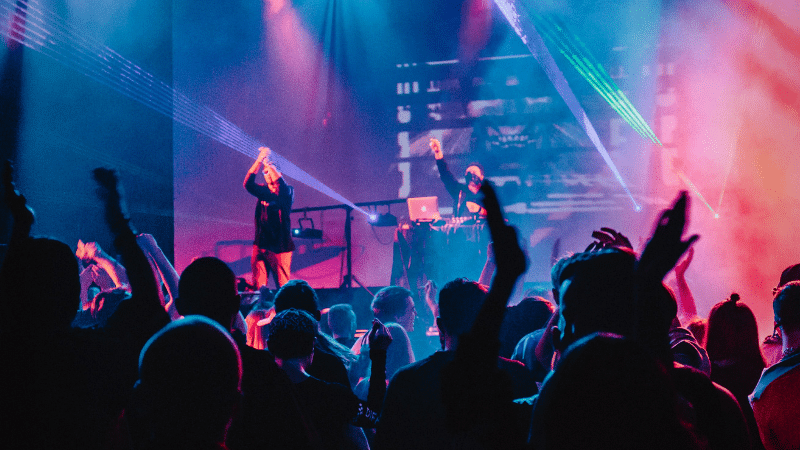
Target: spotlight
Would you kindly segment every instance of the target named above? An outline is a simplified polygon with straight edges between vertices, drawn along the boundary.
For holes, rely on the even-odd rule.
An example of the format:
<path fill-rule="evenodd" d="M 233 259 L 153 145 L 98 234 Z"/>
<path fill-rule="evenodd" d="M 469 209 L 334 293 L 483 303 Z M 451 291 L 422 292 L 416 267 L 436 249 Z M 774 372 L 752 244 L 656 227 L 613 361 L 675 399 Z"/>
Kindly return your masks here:
<path fill-rule="evenodd" d="M 379 227 L 395 227 L 399 224 L 396 217 L 390 213 L 385 214 L 381 214 L 376 217 L 375 220 L 370 220 L 369 222 L 372 226 Z"/>
<path fill-rule="evenodd" d="M 322 239 L 322 230 L 315 229 L 313 221 L 311 218 L 304 217 L 304 218 L 299 219 L 299 228 L 292 228 L 291 232 L 293 237 L 300 239 Z M 305 228 L 303 225 L 304 221 L 310 223 L 310 228 Z"/>
<path fill-rule="evenodd" d="M 396 227 L 398 224 L 397 217 L 391 214 L 391 213 L 388 209 L 386 214 L 378 214 L 375 212 L 370 213 L 368 217 L 368 223 L 375 227 Z"/>

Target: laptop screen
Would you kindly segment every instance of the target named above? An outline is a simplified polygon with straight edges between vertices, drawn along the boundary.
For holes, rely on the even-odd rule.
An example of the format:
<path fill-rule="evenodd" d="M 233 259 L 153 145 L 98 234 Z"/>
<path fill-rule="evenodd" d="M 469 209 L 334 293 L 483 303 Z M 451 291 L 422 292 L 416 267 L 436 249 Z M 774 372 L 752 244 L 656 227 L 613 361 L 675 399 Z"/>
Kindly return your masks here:
<path fill-rule="evenodd" d="M 409 212 L 409 220 L 416 222 L 430 222 L 437 221 L 441 219 L 438 206 L 438 197 L 434 196 L 426 197 L 408 198 L 407 201 Z"/>

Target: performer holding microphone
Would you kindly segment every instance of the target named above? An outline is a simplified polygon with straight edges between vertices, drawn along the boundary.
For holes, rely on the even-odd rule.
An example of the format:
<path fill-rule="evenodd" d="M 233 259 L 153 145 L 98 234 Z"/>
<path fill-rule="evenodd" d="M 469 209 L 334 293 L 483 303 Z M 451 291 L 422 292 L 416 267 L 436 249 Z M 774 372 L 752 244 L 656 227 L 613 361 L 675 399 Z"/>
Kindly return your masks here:
<path fill-rule="evenodd" d="M 270 149 L 266 147 L 260 147 L 258 157 L 247 173 L 244 182 L 244 188 L 258 199 L 255 210 L 255 236 L 251 261 L 253 284 L 258 288 L 267 284 L 267 278 L 270 273 L 278 289 L 289 280 L 292 255 L 295 245 L 292 239 L 290 215 L 293 202 L 293 187 L 288 185 L 276 167 L 269 161 Z M 256 184 L 256 173 L 263 168 L 266 185 Z"/>

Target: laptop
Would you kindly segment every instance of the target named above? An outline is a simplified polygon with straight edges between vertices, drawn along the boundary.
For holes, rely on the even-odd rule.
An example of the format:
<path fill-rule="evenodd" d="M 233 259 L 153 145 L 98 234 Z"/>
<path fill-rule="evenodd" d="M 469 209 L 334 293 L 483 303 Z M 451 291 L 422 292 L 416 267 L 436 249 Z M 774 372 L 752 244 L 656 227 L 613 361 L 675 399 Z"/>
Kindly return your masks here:
<path fill-rule="evenodd" d="M 407 202 L 409 213 L 409 220 L 416 222 L 432 222 L 441 220 L 438 204 L 438 197 L 434 196 L 429 197 L 408 198 Z"/>

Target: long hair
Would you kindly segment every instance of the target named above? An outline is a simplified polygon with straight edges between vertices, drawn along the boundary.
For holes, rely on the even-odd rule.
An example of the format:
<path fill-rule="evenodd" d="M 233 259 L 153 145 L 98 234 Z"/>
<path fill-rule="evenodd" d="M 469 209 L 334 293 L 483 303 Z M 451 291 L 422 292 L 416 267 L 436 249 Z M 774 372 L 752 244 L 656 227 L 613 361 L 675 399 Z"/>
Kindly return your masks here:
<path fill-rule="evenodd" d="M 756 320 L 750 308 L 746 305 L 739 302 L 740 296 L 734 292 L 729 299 L 715 305 L 709 315 L 706 338 L 706 349 L 712 361 L 721 361 L 725 360 L 755 363 L 765 364 L 759 345 L 759 339 Z"/>

